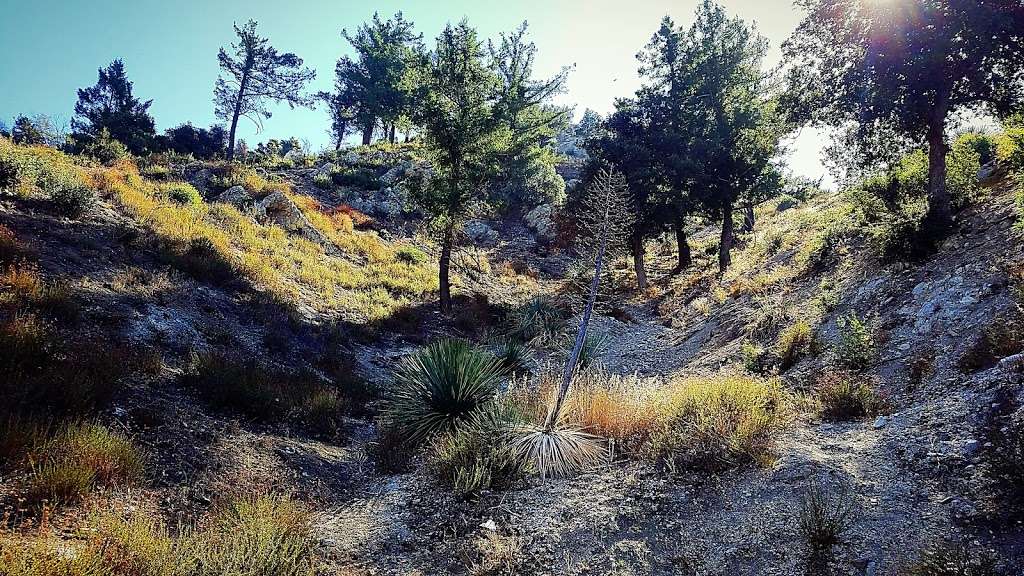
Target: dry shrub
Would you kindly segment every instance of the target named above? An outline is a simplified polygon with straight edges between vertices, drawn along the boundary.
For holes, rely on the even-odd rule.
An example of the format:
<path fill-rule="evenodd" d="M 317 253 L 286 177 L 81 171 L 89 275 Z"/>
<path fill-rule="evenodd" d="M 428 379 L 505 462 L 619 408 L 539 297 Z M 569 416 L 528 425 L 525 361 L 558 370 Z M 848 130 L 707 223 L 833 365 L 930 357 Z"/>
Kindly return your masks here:
<path fill-rule="evenodd" d="M 17 263 L 26 257 L 26 249 L 17 238 L 14 232 L 4 225 L 0 224 L 0 268 Z"/>
<path fill-rule="evenodd" d="M 610 439 L 613 450 L 632 455 L 638 454 L 659 426 L 658 398 L 651 386 L 647 385 L 635 376 L 618 376 L 599 369 L 580 371 L 574 379 L 572 388 L 565 404 L 564 420 L 586 432 Z M 558 383 L 556 374 L 548 374 L 542 389 L 554 390 Z"/>
<path fill-rule="evenodd" d="M 26 495 L 26 500 L 33 505 L 62 505 L 77 502 L 95 488 L 131 485 L 141 479 L 143 468 L 143 457 L 131 440 L 98 424 L 84 423 L 65 426 L 30 455 L 32 473 Z"/>
<path fill-rule="evenodd" d="M 474 541 L 467 560 L 468 573 L 472 576 L 514 576 L 522 573 L 524 561 L 524 549 L 526 544 L 523 538 L 515 536 L 506 536 L 488 531 Z"/>
<path fill-rule="evenodd" d="M 977 338 L 958 363 L 960 369 L 965 372 L 973 372 L 987 369 L 996 365 L 1000 359 L 1016 354 L 1024 350 L 1024 315 L 1019 310 L 1015 313 L 996 316 Z"/>
<path fill-rule="evenodd" d="M 660 409 L 663 425 L 649 443 L 650 455 L 672 469 L 692 469 L 717 470 L 751 463 L 762 464 L 771 462 L 773 439 L 789 419 L 788 397 L 777 380 L 757 378 L 745 375 L 723 374 L 709 377 L 684 377 L 673 380 L 661 393 L 665 396 Z"/>
<path fill-rule="evenodd" d="M 779 359 L 780 367 L 783 371 L 788 370 L 803 358 L 817 351 L 817 344 L 812 326 L 803 320 L 799 320 L 790 325 L 781 332 L 776 343 L 776 353 Z"/>
<path fill-rule="evenodd" d="M 838 543 L 842 534 L 854 524 L 856 508 L 854 497 L 847 485 L 841 484 L 835 488 L 829 488 L 817 482 L 811 482 L 803 496 L 798 525 L 800 533 L 812 552 L 826 552 Z"/>
<path fill-rule="evenodd" d="M 885 402 L 870 379 L 864 376 L 845 372 L 828 372 L 819 377 L 816 388 L 816 392 L 821 408 L 821 416 L 828 420 L 838 421 L 851 420 L 872 416 L 878 413 L 884 408 Z"/>

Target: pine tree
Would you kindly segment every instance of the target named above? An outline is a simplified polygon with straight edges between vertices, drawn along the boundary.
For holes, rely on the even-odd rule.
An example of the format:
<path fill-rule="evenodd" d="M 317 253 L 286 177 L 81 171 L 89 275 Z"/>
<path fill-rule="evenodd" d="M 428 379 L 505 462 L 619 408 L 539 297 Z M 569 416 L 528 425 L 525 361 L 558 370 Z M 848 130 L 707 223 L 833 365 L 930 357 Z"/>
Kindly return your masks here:
<path fill-rule="evenodd" d="M 142 101 L 133 96 L 133 84 L 127 78 L 122 60 L 116 59 L 107 68 L 98 70 L 98 80 L 95 86 L 78 90 L 78 100 L 75 107 L 75 118 L 71 121 L 76 139 L 86 143 L 98 138 L 105 128 L 111 137 L 124 145 L 134 154 L 142 154 L 150 146 L 155 135 L 155 121 L 148 112 L 153 100 Z"/>
<path fill-rule="evenodd" d="M 218 59 L 222 74 L 217 80 L 214 92 L 215 111 L 217 116 L 229 124 L 227 160 L 234 158 L 236 131 L 239 118 L 246 117 L 261 128 L 263 120 L 272 117 L 266 106 L 268 101 L 285 102 L 292 108 L 299 106 L 313 106 L 314 99 L 303 93 L 306 86 L 315 76 L 315 71 L 302 67 L 303 60 L 292 53 L 279 54 L 275 48 L 269 45 L 269 40 L 257 35 L 257 22 L 250 20 L 243 27 L 233 26 L 239 41 L 231 45 L 233 54 L 229 54 L 223 47 L 219 50 Z"/>

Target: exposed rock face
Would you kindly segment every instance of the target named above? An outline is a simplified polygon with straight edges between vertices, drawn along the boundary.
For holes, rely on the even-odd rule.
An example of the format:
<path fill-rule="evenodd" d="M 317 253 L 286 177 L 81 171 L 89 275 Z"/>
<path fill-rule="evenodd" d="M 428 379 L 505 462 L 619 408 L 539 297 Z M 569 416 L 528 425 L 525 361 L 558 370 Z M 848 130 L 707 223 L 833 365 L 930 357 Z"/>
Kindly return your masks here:
<path fill-rule="evenodd" d="M 229 204 L 241 208 L 245 208 L 255 204 L 255 199 L 241 185 L 236 185 L 222 192 L 214 201 Z"/>
<path fill-rule="evenodd" d="M 406 177 L 407 173 L 411 171 L 414 166 L 413 161 L 406 161 L 397 165 L 390 169 L 379 178 L 383 187 L 393 187 Z"/>
<path fill-rule="evenodd" d="M 321 232 L 311 225 L 302 212 L 287 196 L 280 192 L 274 192 L 258 203 L 255 210 L 257 218 L 277 225 L 291 233 L 300 235 L 333 250 L 334 246 Z"/>
<path fill-rule="evenodd" d="M 371 192 L 367 194 L 350 197 L 347 202 L 351 207 L 367 214 L 385 218 L 393 218 L 399 216 L 402 212 L 403 203 L 402 198 L 394 188 L 384 188 L 378 192 Z"/>
<path fill-rule="evenodd" d="M 553 221 L 554 207 L 550 204 L 541 204 L 527 213 L 524 219 L 529 228 L 535 232 L 539 239 L 549 241 L 554 239 L 556 234 L 555 226 Z"/>
<path fill-rule="evenodd" d="M 463 228 L 465 233 L 471 240 L 477 244 L 485 246 L 491 246 L 497 243 L 499 235 L 497 231 L 481 220 L 471 220 L 466 222 Z"/>
<path fill-rule="evenodd" d="M 333 172 L 337 171 L 338 167 L 334 163 L 328 162 L 319 167 L 310 173 L 310 177 L 314 177 L 321 176 L 330 177 Z"/>

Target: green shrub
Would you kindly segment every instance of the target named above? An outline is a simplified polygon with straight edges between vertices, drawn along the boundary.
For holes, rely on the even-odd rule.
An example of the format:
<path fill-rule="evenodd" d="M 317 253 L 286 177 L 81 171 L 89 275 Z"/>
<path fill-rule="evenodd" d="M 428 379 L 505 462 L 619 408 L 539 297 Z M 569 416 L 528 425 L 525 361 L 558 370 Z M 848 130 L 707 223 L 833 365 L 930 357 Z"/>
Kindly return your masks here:
<path fill-rule="evenodd" d="M 419 443 L 437 433 L 453 430 L 460 423 L 473 416 L 483 405 L 494 397 L 504 379 L 505 369 L 496 357 L 461 340 L 440 340 L 403 359 L 395 373 L 395 385 L 386 413 L 408 443 Z"/>
<path fill-rule="evenodd" d="M 328 189 L 332 186 L 333 182 L 332 178 L 327 174 L 322 173 L 318 173 L 313 176 L 312 181 L 316 187 L 324 190 Z"/>
<path fill-rule="evenodd" d="M 820 377 L 817 384 L 817 397 L 821 406 L 821 413 L 824 418 L 837 421 L 857 419 L 877 414 L 881 409 L 884 403 L 874 387 L 862 377 L 853 374 L 830 372 Z"/>
<path fill-rule="evenodd" d="M 427 459 L 428 467 L 439 481 L 450 488 L 461 497 L 476 495 L 482 490 L 506 488 L 523 473 L 524 460 L 514 446 L 514 434 L 522 415 L 511 403 L 495 400 L 482 407 L 462 424 L 435 438 L 430 447 Z"/>
<path fill-rule="evenodd" d="M 190 184 L 182 182 L 175 182 L 162 185 L 158 188 L 158 195 L 176 204 L 197 206 L 202 204 L 203 200 L 199 192 Z"/>
<path fill-rule="evenodd" d="M 872 329 L 869 322 L 864 321 L 854 312 L 849 312 L 848 314 L 837 319 L 837 325 L 839 329 L 839 339 L 835 346 L 836 359 L 840 367 L 855 371 L 863 371 L 870 367 L 875 361 L 877 352 Z"/>
<path fill-rule="evenodd" d="M 422 250 L 414 246 L 408 245 L 402 245 L 397 247 L 394 252 L 396 260 L 412 265 L 417 265 L 425 263 L 428 259 L 427 254 Z"/>
<path fill-rule="evenodd" d="M 166 180 L 170 175 L 170 168 L 164 165 L 155 163 L 150 163 L 143 166 L 140 170 L 141 175 L 154 180 Z"/>
<path fill-rule="evenodd" d="M 814 331 L 806 321 L 799 320 L 786 328 L 781 332 L 776 343 L 775 352 L 779 359 L 781 370 L 786 371 L 803 358 L 813 353 L 817 347 Z"/>
<path fill-rule="evenodd" d="M 381 186 L 380 180 L 377 170 L 361 167 L 336 172 L 331 175 L 333 181 L 336 185 L 363 190 L 378 190 Z"/>
<path fill-rule="evenodd" d="M 742 362 L 745 370 L 753 374 L 764 374 L 768 372 L 770 363 L 766 349 L 752 340 L 746 339 L 741 343 L 741 350 Z"/>
<path fill-rule="evenodd" d="M 534 297 L 511 313 L 512 325 L 509 331 L 509 335 L 524 342 L 533 342 L 541 344 L 549 344 L 557 341 L 561 336 L 567 323 L 568 311 L 564 306 L 551 299 L 542 297 Z"/>
<path fill-rule="evenodd" d="M 841 485 L 836 489 L 828 489 L 816 482 L 811 482 L 803 496 L 798 525 L 799 530 L 811 552 L 823 552 L 829 550 L 838 543 L 843 533 L 851 527 L 854 521 L 855 507 L 854 498 L 847 485 Z"/>
<path fill-rule="evenodd" d="M 22 195 L 25 187 L 25 171 L 14 144 L 6 138 L 0 137 L 0 192 Z"/>
<path fill-rule="evenodd" d="M 52 184 L 48 191 L 50 200 L 59 213 L 75 218 L 81 215 L 93 207 L 96 203 L 96 194 L 81 183 L 76 181 L 68 180 Z"/>
<path fill-rule="evenodd" d="M 105 165 L 111 165 L 117 161 L 130 156 L 129 152 L 126 146 L 111 136 L 108 130 L 104 127 L 98 137 L 83 146 L 83 153 L 95 159 Z"/>
<path fill-rule="evenodd" d="M 526 374 L 530 372 L 530 368 L 532 364 L 532 355 L 529 348 L 525 343 L 513 338 L 504 338 L 496 352 L 496 356 L 506 371 L 511 374 Z"/>

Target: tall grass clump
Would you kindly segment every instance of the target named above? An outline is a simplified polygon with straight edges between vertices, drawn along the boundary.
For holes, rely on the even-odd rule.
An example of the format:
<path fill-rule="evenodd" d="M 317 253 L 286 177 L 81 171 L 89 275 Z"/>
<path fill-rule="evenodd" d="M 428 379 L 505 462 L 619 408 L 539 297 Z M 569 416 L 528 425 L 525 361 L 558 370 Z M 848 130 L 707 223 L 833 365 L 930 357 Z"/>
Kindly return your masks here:
<path fill-rule="evenodd" d="M 884 405 L 884 401 L 877 391 L 874 385 L 864 376 L 852 373 L 840 372 L 829 372 L 822 375 L 817 382 L 816 393 L 821 409 L 821 416 L 827 420 L 838 421 L 854 420 L 879 414 Z"/>
<path fill-rule="evenodd" d="M 808 547 L 814 554 L 828 551 L 839 542 L 841 537 L 854 523 L 856 510 L 855 500 L 845 483 L 835 488 L 829 488 L 817 482 L 811 482 L 804 493 L 799 514 L 798 528 Z"/>
<path fill-rule="evenodd" d="M 506 376 L 506 370 L 496 357 L 461 340 L 445 339 L 433 343 L 402 360 L 395 373 L 395 386 L 386 412 L 390 421 L 399 429 L 408 443 L 418 443 L 437 433 L 451 430 L 458 424 L 475 415 L 484 404 L 494 398 Z"/>
<path fill-rule="evenodd" d="M 475 495 L 486 489 L 502 489 L 508 487 L 526 471 L 526 462 L 514 445 L 515 434 L 523 417 L 520 408 L 506 398 L 499 398 L 487 403 L 457 426 L 435 438 L 429 447 L 427 453 L 427 467 L 441 482 L 462 497 Z"/>
<path fill-rule="evenodd" d="M 40 446 L 31 457 L 31 473 L 26 499 L 33 504 L 63 505 L 76 502 L 96 488 L 132 485 L 141 479 L 143 470 L 143 457 L 139 450 L 129 438 L 94 422 L 68 425 L 59 430 L 55 435 Z"/>
<path fill-rule="evenodd" d="M 763 464 L 771 461 L 773 443 L 777 434 L 788 420 L 788 402 L 780 383 L 774 379 L 764 379 L 743 375 L 725 374 L 711 377 L 684 377 L 674 380 L 661 392 L 660 417 L 663 422 L 649 443 L 650 455 L 672 470 L 698 469 L 716 470 L 748 464 Z"/>
<path fill-rule="evenodd" d="M 560 339 L 566 327 L 568 315 L 568 310 L 552 299 L 543 297 L 536 297 L 519 306 L 512 314 L 512 323 L 509 331 L 509 335 L 523 341 L 545 345 L 553 343 Z"/>
<path fill-rule="evenodd" d="M 788 370 L 803 358 L 815 352 L 817 345 L 814 332 L 810 324 L 803 320 L 798 320 L 786 328 L 780 333 L 775 347 L 781 370 Z"/>

